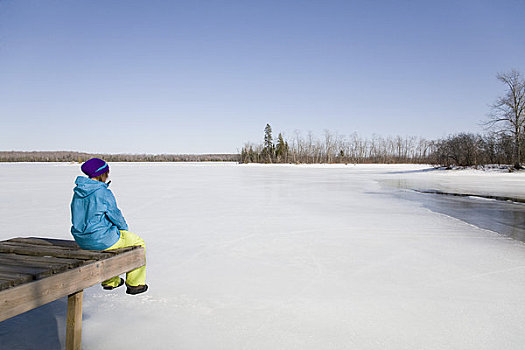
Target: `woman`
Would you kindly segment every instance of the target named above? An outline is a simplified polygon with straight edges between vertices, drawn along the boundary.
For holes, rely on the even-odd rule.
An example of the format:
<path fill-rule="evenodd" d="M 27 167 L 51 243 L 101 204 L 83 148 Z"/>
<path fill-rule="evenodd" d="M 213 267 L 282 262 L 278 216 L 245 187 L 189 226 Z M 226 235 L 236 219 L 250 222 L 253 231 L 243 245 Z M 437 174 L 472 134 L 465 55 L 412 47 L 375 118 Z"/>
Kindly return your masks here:
<path fill-rule="evenodd" d="M 132 246 L 140 246 L 145 247 L 144 241 L 138 236 L 128 231 L 128 226 L 121 212 L 117 206 L 116 200 L 111 190 L 109 190 L 107 180 L 109 176 L 109 166 L 104 160 L 93 158 L 82 164 L 81 169 L 88 177 L 78 176 L 75 182 L 74 195 L 71 203 L 72 223 L 71 232 L 81 249 L 102 251 Z M 145 282 L 146 273 L 145 266 L 127 272 L 125 281 L 127 288 L 126 293 L 134 295 L 145 292 L 148 288 Z M 103 289 L 110 290 L 122 286 L 125 282 L 118 275 L 102 283 Z"/>

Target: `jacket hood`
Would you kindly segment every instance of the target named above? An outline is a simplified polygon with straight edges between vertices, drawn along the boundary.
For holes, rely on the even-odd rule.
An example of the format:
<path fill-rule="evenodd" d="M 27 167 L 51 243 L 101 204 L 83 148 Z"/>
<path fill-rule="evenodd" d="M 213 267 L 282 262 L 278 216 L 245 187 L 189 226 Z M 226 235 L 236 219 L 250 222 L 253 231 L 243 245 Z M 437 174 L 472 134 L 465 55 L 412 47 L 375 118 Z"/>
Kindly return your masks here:
<path fill-rule="evenodd" d="M 82 176 L 78 176 L 75 182 L 76 186 L 73 191 L 79 196 L 83 198 L 88 196 L 100 189 L 108 187 L 109 186 L 105 183 Z"/>

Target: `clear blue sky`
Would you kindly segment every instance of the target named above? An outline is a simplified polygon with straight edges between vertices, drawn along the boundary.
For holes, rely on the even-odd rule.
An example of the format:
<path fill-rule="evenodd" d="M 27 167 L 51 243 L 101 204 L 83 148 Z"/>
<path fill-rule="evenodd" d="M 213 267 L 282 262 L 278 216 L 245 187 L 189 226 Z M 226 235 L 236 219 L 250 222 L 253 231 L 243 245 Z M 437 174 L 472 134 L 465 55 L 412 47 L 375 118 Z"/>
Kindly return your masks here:
<path fill-rule="evenodd" d="M 525 73 L 525 1 L 519 1 L 221 1 L 202 1 L 0 0 L 0 150 L 69 150 L 111 153 L 207 153 L 236 152 L 246 141 L 261 142 L 266 123 L 290 137 L 296 129 L 322 136 L 324 128 L 345 135 L 357 132 L 362 135 L 411 135 L 435 138 L 462 131 L 483 131 L 479 124 L 489 111 L 488 105 L 504 90 L 494 75 L 515 68 Z"/>

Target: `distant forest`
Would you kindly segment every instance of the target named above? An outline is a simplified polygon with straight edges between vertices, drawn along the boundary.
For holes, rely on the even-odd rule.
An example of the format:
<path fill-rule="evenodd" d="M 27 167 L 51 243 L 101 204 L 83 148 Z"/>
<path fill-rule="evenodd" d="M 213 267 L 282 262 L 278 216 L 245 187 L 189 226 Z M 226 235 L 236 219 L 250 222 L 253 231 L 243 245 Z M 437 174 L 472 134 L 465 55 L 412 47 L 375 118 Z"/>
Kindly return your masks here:
<path fill-rule="evenodd" d="M 271 126 L 267 124 L 265 130 L 263 143 L 259 144 L 246 143 L 240 152 L 240 163 L 302 163 L 306 164 L 325 163 L 351 163 L 355 164 L 364 163 L 381 163 L 385 164 L 396 163 L 430 164 L 447 167 L 458 166 L 503 165 L 513 164 L 515 151 L 513 138 L 509 135 L 498 133 L 488 133 L 484 135 L 468 133 L 455 134 L 439 140 L 427 140 L 416 136 L 403 137 L 399 136 L 391 137 L 374 136 L 370 138 L 363 138 L 355 133 L 349 136 L 341 136 L 326 130 L 322 139 L 317 138 L 311 132 L 304 136 L 298 131 L 290 140 L 286 139 L 279 133 L 274 143 Z M 525 155 L 525 145 L 521 144 L 521 153 Z"/>
<path fill-rule="evenodd" d="M 498 74 L 497 79 L 505 85 L 505 92 L 490 107 L 488 118 L 482 122 L 486 129 L 486 134 L 462 133 L 454 134 L 439 140 L 427 140 L 423 138 L 411 136 L 407 137 L 396 136 L 363 138 L 355 133 L 349 136 L 342 136 L 327 130 L 320 140 L 310 132 L 304 137 L 299 130 L 289 140 L 280 132 L 274 141 L 271 125 L 267 124 L 264 130 L 264 139 L 262 143 L 247 143 L 241 148 L 240 163 L 408 163 L 431 164 L 448 167 L 460 166 L 509 165 L 521 170 L 525 152 L 524 138 L 525 132 L 525 80 L 520 72 L 513 70 L 507 73 Z"/>
<path fill-rule="evenodd" d="M 326 130 L 322 139 L 317 138 L 310 132 L 304 137 L 298 130 L 292 139 L 285 139 L 282 133 L 279 133 L 275 142 L 273 138 L 271 125 L 267 124 L 264 130 L 264 142 L 260 144 L 246 143 L 241 151 L 240 163 L 304 163 L 308 164 L 321 163 L 428 163 L 431 156 L 435 151 L 436 145 L 431 141 L 415 137 L 385 137 L 375 136 L 370 139 L 361 138 L 355 133 L 346 138 Z"/>
<path fill-rule="evenodd" d="M 239 154 L 201 154 L 197 155 L 191 154 L 161 154 L 157 155 L 143 154 L 96 154 L 76 152 L 62 151 L 43 152 L 37 151 L 28 152 L 16 151 L 0 151 L 0 162 L 83 162 L 93 157 L 98 157 L 110 162 L 180 162 L 225 161 L 239 162 Z"/>

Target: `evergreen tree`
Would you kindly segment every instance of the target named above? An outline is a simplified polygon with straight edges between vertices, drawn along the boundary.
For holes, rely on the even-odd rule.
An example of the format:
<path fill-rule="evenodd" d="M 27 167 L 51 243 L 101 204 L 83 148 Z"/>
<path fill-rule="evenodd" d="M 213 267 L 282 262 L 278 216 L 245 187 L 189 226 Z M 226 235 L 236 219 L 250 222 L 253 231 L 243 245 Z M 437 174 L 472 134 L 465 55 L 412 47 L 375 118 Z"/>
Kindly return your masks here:
<path fill-rule="evenodd" d="M 277 159 L 277 161 L 281 161 L 284 156 L 285 156 L 286 152 L 286 146 L 285 142 L 281 133 L 279 133 L 276 148 L 275 155 Z"/>
<path fill-rule="evenodd" d="M 266 161 L 271 163 L 274 157 L 274 147 L 273 143 L 272 130 L 270 124 L 267 124 L 264 131 L 265 131 L 264 142 L 264 150 Z"/>

